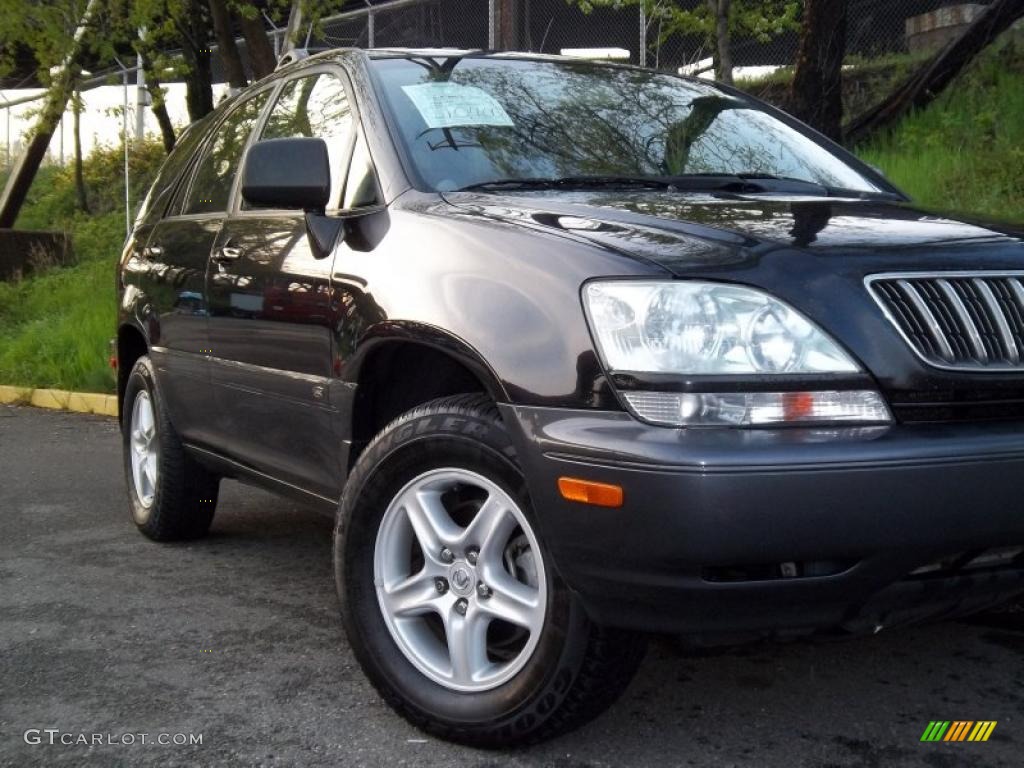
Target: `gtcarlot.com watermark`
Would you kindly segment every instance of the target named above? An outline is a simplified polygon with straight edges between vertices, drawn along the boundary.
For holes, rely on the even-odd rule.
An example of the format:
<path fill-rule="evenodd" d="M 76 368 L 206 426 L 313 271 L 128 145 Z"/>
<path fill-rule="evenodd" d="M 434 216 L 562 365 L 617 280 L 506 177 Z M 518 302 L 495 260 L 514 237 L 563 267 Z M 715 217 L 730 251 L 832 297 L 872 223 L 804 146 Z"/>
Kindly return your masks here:
<path fill-rule="evenodd" d="M 59 745 L 70 746 L 132 746 L 136 745 L 155 746 L 194 746 L 203 744 L 203 733 L 168 732 L 152 733 L 143 732 L 105 733 L 72 732 L 53 728 L 27 729 L 23 735 L 25 743 L 33 746 L 44 745 L 55 746 Z"/>

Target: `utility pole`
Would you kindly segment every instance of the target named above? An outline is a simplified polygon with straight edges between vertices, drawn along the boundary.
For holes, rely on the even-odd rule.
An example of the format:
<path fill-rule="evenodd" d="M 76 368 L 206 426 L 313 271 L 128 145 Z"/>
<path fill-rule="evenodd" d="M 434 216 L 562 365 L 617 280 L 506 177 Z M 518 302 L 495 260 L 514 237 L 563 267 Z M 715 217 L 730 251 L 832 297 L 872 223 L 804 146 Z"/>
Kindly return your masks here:
<path fill-rule="evenodd" d="M 129 70 L 116 55 L 115 60 L 122 71 L 123 99 L 122 126 L 122 134 L 124 169 L 124 194 L 126 239 L 131 233 L 130 176 L 129 169 L 129 114 L 128 110 L 129 104 Z"/>
<path fill-rule="evenodd" d="M 4 167 L 9 167 L 11 163 L 11 135 L 10 137 L 11 124 L 10 120 L 11 116 L 11 108 L 7 99 L 5 96 L 0 95 L 5 104 L 6 124 L 5 138 L 6 142 L 6 148 L 4 158 Z"/>
<path fill-rule="evenodd" d="M 70 94 L 75 71 L 79 66 L 85 48 L 84 41 L 92 18 L 100 4 L 98 0 L 89 0 L 72 40 L 70 48 L 62 63 L 46 97 L 42 111 L 22 153 L 14 165 L 0 198 L 0 228 L 10 228 L 14 225 L 32 182 L 45 155 L 54 131 L 61 120 Z"/>
<path fill-rule="evenodd" d="M 145 130 L 145 118 L 146 108 L 149 104 L 148 93 L 146 89 L 146 80 L 142 54 L 138 54 L 137 60 L 136 83 L 136 115 L 135 136 L 136 140 L 141 142 L 144 138 Z M 144 39 L 145 29 L 139 29 L 140 39 Z"/>

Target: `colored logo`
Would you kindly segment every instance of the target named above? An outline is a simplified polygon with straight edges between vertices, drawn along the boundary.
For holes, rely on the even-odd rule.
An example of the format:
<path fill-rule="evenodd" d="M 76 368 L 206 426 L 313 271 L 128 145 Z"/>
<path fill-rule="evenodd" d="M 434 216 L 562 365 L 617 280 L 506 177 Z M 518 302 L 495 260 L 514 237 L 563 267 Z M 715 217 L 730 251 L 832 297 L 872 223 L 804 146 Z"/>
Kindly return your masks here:
<path fill-rule="evenodd" d="M 952 742 L 975 741 L 988 741 L 998 721 L 930 721 L 919 741 L 926 742 L 948 741 Z"/>

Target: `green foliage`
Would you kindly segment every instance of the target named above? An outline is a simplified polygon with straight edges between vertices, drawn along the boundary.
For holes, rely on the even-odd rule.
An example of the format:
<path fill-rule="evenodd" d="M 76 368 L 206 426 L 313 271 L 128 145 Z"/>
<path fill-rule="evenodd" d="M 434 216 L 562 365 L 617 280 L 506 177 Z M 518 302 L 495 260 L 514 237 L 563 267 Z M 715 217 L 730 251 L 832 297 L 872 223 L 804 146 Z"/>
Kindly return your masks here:
<path fill-rule="evenodd" d="M 62 229 L 71 233 L 76 262 L 72 267 L 55 269 L 16 283 L 0 282 L 0 383 L 99 392 L 113 391 L 114 382 L 107 364 L 109 339 L 114 335 L 116 317 L 114 283 L 115 266 L 125 238 L 123 170 L 123 150 L 119 147 L 97 149 L 82 162 L 93 215 L 76 212 L 72 169 L 45 165 L 37 176 L 18 221 L 19 229 Z M 140 202 L 165 156 L 158 142 L 147 142 L 135 145 L 129 156 L 133 202 Z"/>
<path fill-rule="evenodd" d="M 662 40 L 676 34 L 701 36 L 710 41 L 714 38 L 715 22 L 710 6 L 705 0 L 685 8 L 678 3 L 661 0 L 567 0 L 585 12 L 589 12 L 596 8 L 643 7 L 652 29 L 660 29 Z M 798 29 L 801 3 L 794 0 L 732 0 L 730 7 L 730 30 L 732 35 L 756 39 L 765 42 L 789 30 Z"/>
<path fill-rule="evenodd" d="M 28 48 L 36 58 L 39 74 L 46 79 L 50 68 L 59 64 L 70 47 L 73 35 L 87 5 L 87 0 L 29 0 L 0 0 L 0 74 L 8 74 L 14 65 L 20 48 Z"/>
<path fill-rule="evenodd" d="M 892 180 L 922 204 L 938 208 L 973 212 L 1024 223 L 1024 44 L 1009 36 L 984 53 L 930 106 L 905 118 L 889 134 L 858 149 L 864 159 L 884 170 Z"/>
<path fill-rule="evenodd" d="M 25 204 L 20 213 L 16 226 L 23 229 L 76 229 L 79 219 L 76 204 L 72 167 L 48 165 L 41 168 L 34 181 Z M 90 211 L 99 214 L 117 212 L 122 218 L 123 232 L 124 190 L 123 146 L 97 147 L 83 162 L 83 173 Z M 149 140 L 142 142 L 133 142 L 130 146 L 129 158 L 130 196 L 133 209 L 141 202 L 165 157 L 163 149 L 158 141 Z"/>
<path fill-rule="evenodd" d="M 0 283 L 0 383 L 99 392 L 113 392 L 114 381 L 107 365 L 108 341 L 115 333 L 114 257 L 124 236 L 122 219 L 114 213 L 93 220 L 87 247 L 90 257 L 69 268 L 57 269 L 19 283 Z"/>

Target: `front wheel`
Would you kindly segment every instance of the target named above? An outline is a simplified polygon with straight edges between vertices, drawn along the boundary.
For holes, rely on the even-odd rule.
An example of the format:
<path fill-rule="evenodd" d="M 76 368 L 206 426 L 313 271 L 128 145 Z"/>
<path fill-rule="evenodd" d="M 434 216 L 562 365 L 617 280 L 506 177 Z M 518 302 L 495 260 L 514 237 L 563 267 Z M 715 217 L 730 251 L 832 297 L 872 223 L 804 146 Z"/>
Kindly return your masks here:
<path fill-rule="evenodd" d="M 495 406 L 480 395 L 462 395 L 434 401 L 409 412 L 388 426 L 362 454 L 350 478 L 340 509 L 335 545 L 335 564 L 343 617 L 352 646 L 367 675 L 391 706 L 416 725 L 443 738 L 480 746 L 498 747 L 539 741 L 580 725 L 610 706 L 629 682 L 643 655 L 643 642 L 631 634 L 604 629 L 591 623 L 556 573 L 540 537 L 515 452 Z"/>

